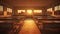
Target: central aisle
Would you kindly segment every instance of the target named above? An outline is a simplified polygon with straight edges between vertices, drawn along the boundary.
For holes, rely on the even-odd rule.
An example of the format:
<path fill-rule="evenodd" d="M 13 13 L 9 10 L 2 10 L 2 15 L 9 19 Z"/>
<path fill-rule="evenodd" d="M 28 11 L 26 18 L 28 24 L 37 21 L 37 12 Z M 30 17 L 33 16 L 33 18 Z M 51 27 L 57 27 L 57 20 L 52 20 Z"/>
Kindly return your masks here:
<path fill-rule="evenodd" d="M 24 21 L 24 24 L 20 32 L 18 33 L 21 34 L 41 34 L 36 24 L 35 25 L 35 21 L 31 19 L 28 19 Z"/>

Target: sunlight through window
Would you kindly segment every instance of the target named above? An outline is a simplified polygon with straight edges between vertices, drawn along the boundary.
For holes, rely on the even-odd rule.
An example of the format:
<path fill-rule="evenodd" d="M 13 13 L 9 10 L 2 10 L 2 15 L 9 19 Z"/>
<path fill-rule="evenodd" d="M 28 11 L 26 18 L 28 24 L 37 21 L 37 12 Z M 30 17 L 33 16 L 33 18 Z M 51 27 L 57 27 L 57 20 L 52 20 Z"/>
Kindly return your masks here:
<path fill-rule="evenodd" d="M 7 12 L 8 12 L 12 13 L 12 9 L 11 8 L 7 8 Z"/>
<path fill-rule="evenodd" d="M 0 6 L 0 11 L 3 11 L 3 6 Z"/>
<path fill-rule="evenodd" d="M 18 10 L 18 13 L 25 13 L 25 10 Z"/>
<path fill-rule="evenodd" d="M 29 14 L 32 14 L 32 10 L 27 10 L 28 15 Z"/>
<path fill-rule="evenodd" d="M 34 10 L 34 13 L 42 13 L 42 10 Z"/>
<path fill-rule="evenodd" d="M 47 9 L 48 12 L 52 12 L 53 11 L 52 8 Z"/>

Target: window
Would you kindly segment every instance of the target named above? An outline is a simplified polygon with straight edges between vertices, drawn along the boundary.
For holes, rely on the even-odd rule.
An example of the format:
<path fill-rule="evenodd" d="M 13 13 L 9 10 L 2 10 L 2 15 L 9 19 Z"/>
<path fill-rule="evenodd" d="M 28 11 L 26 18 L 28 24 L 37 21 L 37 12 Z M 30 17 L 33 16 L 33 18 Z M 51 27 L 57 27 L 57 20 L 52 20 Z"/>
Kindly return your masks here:
<path fill-rule="evenodd" d="M 3 6 L 0 6 L 0 11 L 3 11 Z"/>
<path fill-rule="evenodd" d="M 11 17 L 12 13 L 12 9 L 11 8 L 7 8 L 7 15 L 10 15 Z"/>
<path fill-rule="evenodd" d="M 28 15 L 29 14 L 32 14 L 33 13 L 32 10 L 27 10 Z"/>
<path fill-rule="evenodd" d="M 52 12 L 53 11 L 52 8 L 47 9 L 48 12 Z"/>
<path fill-rule="evenodd" d="M 47 11 L 47 15 L 51 15 L 49 16 L 55 15 L 53 13 L 53 9 L 52 8 L 48 8 Z"/>
<path fill-rule="evenodd" d="M 59 6 L 59 11 L 60 9 L 60 4 Z"/>
<path fill-rule="evenodd" d="M 34 10 L 34 13 L 42 13 L 42 10 Z"/>
<path fill-rule="evenodd" d="M 60 10 L 60 5 L 56 6 L 55 7 L 54 9 L 55 11 Z"/>
<path fill-rule="evenodd" d="M 18 10 L 18 13 L 25 13 L 25 10 Z"/>
<path fill-rule="evenodd" d="M 55 6 L 55 11 L 58 10 L 59 7 L 57 6 Z"/>
<path fill-rule="evenodd" d="M 3 15 L 3 6 L 0 6 L 0 15 Z"/>
<path fill-rule="evenodd" d="M 60 5 L 56 6 L 55 5 L 54 11 L 55 9 L 54 15 L 59 17 L 60 15 Z"/>
<path fill-rule="evenodd" d="M 7 8 L 7 12 L 8 12 L 12 13 L 12 9 L 11 8 Z"/>

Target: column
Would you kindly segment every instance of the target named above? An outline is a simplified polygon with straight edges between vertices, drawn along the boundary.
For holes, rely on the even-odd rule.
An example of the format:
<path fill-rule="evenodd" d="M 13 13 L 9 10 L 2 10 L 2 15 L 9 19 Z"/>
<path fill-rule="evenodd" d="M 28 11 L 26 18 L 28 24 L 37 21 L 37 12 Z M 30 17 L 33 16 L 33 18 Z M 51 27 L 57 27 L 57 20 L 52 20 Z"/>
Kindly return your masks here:
<path fill-rule="evenodd" d="M 3 9 L 3 13 L 5 18 L 7 15 L 7 7 L 4 6 Z"/>
<path fill-rule="evenodd" d="M 14 16 L 18 15 L 17 9 L 13 8 L 12 13 L 13 17 Z"/>
<path fill-rule="evenodd" d="M 45 8 L 42 9 L 42 14 L 43 16 L 41 17 L 46 18 L 47 16 L 47 9 Z"/>
<path fill-rule="evenodd" d="M 54 6 L 52 9 L 53 11 L 52 12 L 52 16 L 54 16 Z"/>

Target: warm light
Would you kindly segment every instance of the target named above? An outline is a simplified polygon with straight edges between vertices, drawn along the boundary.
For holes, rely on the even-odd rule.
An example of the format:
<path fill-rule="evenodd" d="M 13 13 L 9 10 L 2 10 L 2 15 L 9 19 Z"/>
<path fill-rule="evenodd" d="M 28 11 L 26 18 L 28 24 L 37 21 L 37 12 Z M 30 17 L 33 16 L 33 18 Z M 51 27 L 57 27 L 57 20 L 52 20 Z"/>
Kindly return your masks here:
<path fill-rule="evenodd" d="M 34 10 L 34 13 L 42 13 L 42 10 Z"/>
<path fill-rule="evenodd" d="M 7 12 L 8 12 L 12 13 L 12 9 L 11 8 L 7 8 Z"/>
<path fill-rule="evenodd" d="M 0 11 L 3 11 L 3 6 L 0 6 Z"/>
<path fill-rule="evenodd" d="M 25 13 L 25 10 L 18 10 L 18 13 L 23 13 L 21 12 Z"/>
<path fill-rule="evenodd" d="M 32 14 L 32 10 L 27 10 L 28 15 L 29 14 Z"/>
<path fill-rule="evenodd" d="M 53 11 L 52 8 L 47 9 L 48 12 L 52 12 Z"/>
<path fill-rule="evenodd" d="M 59 11 L 60 9 L 60 4 L 59 6 Z"/>
<path fill-rule="evenodd" d="M 28 19 L 24 20 L 24 23 L 22 28 L 20 32 L 18 33 L 21 34 L 41 34 L 34 20 L 32 19 Z"/>
<path fill-rule="evenodd" d="M 4 15 L 6 18 L 7 15 L 7 11 L 4 11 Z"/>
<path fill-rule="evenodd" d="M 26 23 L 28 26 L 29 24 L 32 25 L 35 21 L 31 19 L 28 19 L 23 22 Z"/>

